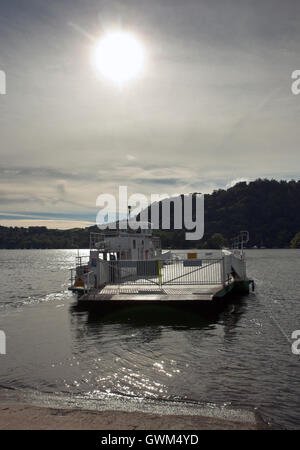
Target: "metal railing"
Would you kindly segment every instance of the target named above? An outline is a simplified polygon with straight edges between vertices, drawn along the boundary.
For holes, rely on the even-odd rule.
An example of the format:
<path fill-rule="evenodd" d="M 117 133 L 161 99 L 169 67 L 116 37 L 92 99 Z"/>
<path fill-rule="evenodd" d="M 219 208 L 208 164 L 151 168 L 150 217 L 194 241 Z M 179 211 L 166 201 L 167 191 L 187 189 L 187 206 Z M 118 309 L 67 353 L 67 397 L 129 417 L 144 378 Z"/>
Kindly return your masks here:
<path fill-rule="evenodd" d="M 84 255 L 80 256 L 76 256 L 75 261 L 76 268 L 77 267 L 83 267 L 88 265 L 89 260 L 90 256 L 88 255 Z"/>
<path fill-rule="evenodd" d="M 158 260 L 136 261 L 101 261 L 106 265 L 108 278 L 107 284 L 119 284 L 160 285 L 214 285 L 225 284 L 229 279 L 229 274 L 224 274 L 224 266 L 222 257 L 217 259 L 201 259 L 179 260 L 172 260 L 162 261 Z"/>
<path fill-rule="evenodd" d="M 237 236 L 232 239 L 231 238 L 232 244 L 232 248 L 235 249 L 239 249 L 243 250 L 248 242 L 249 242 L 249 232 L 247 231 L 240 231 L 238 236 Z"/>

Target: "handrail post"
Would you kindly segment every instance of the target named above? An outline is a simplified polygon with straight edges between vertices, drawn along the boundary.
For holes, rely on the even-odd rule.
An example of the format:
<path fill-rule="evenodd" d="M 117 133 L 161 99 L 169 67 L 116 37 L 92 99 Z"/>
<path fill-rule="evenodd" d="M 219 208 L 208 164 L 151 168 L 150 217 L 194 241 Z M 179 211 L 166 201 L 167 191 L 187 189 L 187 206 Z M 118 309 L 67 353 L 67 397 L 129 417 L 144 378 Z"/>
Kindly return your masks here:
<path fill-rule="evenodd" d="M 158 273 L 159 285 L 161 288 L 162 284 L 162 269 L 161 271 L 162 265 L 161 260 L 158 260 Z"/>
<path fill-rule="evenodd" d="M 90 274 L 92 273 L 91 271 L 87 273 L 87 283 L 84 285 L 86 286 L 85 290 L 86 292 L 84 293 L 88 293 L 90 289 Z"/>

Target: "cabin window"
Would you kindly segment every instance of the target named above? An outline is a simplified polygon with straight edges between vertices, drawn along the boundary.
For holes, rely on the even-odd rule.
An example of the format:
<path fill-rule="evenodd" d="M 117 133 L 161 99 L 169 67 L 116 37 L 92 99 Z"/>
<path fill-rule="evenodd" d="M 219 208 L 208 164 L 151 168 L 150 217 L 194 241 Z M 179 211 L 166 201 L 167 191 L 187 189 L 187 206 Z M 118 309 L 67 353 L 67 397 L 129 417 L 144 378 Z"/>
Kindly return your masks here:
<path fill-rule="evenodd" d="M 133 240 L 133 249 L 136 249 L 136 242 L 137 241 Z"/>

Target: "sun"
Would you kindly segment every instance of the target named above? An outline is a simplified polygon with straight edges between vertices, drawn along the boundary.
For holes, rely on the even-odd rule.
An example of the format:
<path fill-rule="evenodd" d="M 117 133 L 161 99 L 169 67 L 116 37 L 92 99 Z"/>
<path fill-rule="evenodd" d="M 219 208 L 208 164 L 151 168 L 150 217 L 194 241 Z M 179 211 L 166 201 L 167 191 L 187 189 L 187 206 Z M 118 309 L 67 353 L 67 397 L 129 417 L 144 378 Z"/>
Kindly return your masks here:
<path fill-rule="evenodd" d="M 127 82 L 135 78 L 141 73 L 144 66 L 144 62 L 145 58 L 143 46 L 141 44 L 132 34 L 121 31 L 115 31 L 107 34 L 97 43 L 93 51 L 93 64 L 100 73 L 104 77 L 121 87 Z"/>

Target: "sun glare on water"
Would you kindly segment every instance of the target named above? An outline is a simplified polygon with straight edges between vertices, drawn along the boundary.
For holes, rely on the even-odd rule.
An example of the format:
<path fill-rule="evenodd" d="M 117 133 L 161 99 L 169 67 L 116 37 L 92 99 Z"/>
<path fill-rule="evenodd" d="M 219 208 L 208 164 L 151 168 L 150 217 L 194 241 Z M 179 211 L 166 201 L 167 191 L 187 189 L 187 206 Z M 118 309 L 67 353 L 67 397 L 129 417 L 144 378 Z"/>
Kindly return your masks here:
<path fill-rule="evenodd" d="M 95 46 L 93 54 L 93 61 L 94 65 L 100 74 L 120 87 L 129 81 L 136 78 L 142 71 L 144 66 L 144 51 L 142 46 L 136 38 L 131 33 L 116 31 L 105 35 Z"/>

